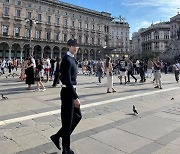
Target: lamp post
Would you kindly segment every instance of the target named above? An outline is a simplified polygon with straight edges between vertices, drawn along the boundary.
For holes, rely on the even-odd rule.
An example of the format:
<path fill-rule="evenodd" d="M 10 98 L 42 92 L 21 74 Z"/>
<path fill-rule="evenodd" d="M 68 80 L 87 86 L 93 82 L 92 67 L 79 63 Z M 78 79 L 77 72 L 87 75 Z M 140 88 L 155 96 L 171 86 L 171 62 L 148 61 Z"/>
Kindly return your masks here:
<path fill-rule="evenodd" d="M 29 36 L 29 56 L 33 56 L 32 45 L 32 36 L 31 38 L 33 24 L 36 24 L 36 20 L 34 19 L 26 18 L 25 20 L 27 24 L 29 24 L 30 29 Z"/>

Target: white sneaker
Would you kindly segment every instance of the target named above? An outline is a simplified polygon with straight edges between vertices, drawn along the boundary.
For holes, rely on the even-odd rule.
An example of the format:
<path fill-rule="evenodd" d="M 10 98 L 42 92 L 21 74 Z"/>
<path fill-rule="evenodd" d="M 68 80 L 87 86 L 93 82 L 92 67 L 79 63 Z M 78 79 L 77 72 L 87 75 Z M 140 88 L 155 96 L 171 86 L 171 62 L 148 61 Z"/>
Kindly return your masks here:
<path fill-rule="evenodd" d="M 42 88 L 42 92 L 46 91 L 45 87 L 43 90 Z"/>

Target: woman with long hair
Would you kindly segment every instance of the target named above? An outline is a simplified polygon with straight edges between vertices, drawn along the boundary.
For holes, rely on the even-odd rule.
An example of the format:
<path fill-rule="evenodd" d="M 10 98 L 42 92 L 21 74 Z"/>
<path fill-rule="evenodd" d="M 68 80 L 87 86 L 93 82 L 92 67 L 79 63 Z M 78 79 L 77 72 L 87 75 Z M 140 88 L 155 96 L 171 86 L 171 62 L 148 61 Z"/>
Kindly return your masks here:
<path fill-rule="evenodd" d="M 21 71 L 20 78 L 21 80 L 25 80 L 26 78 L 25 70 L 27 66 L 27 60 L 26 60 L 22 62 L 21 65 Z"/>
<path fill-rule="evenodd" d="M 34 84 L 34 66 L 32 61 L 30 57 L 27 61 L 27 67 L 25 71 L 26 77 L 26 84 L 28 84 L 28 86 L 27 90 L 31 90 L 31 84 Z"/>
<path fill-rule="evenodd" d="M 111 92 L 116 92 L 114 88 L 113 87 L 113 70 L 112 66 L 111 59 L 112 58 L 108 57 L 107 56 L 105 64 L 105 68 L 104 72 L 106 73 L 108 85 L 107 83 L 107 93 L 111 93 L 110 89 L 111 90 L 113 91 Z"/>

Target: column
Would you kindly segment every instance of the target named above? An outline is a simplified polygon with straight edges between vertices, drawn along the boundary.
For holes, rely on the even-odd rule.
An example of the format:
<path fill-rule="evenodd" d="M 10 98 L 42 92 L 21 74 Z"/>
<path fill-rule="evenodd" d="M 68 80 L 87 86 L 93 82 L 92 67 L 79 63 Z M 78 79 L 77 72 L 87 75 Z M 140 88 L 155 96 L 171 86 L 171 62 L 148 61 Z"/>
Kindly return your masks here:
<path fill-rule="evenodd" d="M 51 51 L 50 59 L 51 58 L 52 60 L 53 56 L 53 51 Z"/>
<path fill-rule="evenodd" d="M 20 62 L 22 63 L 23 52 L 23 48 L 20 48 Z"/>
<path fill-rule="evenodd" d="M 83 51 L 82 50 L 81 58 L 82 62 L 84 58 L 83 54 Z"/>
<path fill-rule="evenodd" d="M 45 47 L 42 47 L 41 54 L 41 60 L 43 58 L 44 48 Z"/>
<path fill-rule="evenodd" d="M 96 51 L 94 51 L 94 60 L 96 60 Z"/>
<path fill-rule="evenodd" d="M 61 51 L 59 51 L 59 57 L 61 60 Z"/>
<path fill-rule="evenodd" d="M 11 58 L 11 52 L 12 48 L 10 46 L 9 49 L 9 56 L 7 57 Z M 5 50 L 5 52 L 6 52 L 6 51 Z"/>
<path fill-rule="evenodd" d="M 90 60 L 90 51 L 88 51 L 88 60 Z"/>

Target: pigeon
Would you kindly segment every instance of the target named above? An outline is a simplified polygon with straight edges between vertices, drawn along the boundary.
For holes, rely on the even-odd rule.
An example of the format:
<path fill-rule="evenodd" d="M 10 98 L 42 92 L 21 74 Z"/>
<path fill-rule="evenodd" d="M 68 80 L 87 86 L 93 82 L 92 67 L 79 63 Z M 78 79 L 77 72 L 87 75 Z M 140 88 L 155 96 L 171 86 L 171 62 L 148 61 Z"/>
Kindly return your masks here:
<path fill-rule="evenodd" d="M 172 100 L 174 100 L 173 96 L 171 99 Z"/>
<path fill-rule="evenodd" d="M 138 114 L 138 113 L 134 105 L 133 106 L 133 110 L 134 114 Z"/>
<path fill-rule="evenodd" d="M 7 99 L 9 98 L 5 97 L 2 93 L 2 99 L 6 100 Z"/>

